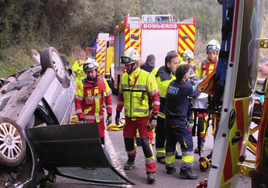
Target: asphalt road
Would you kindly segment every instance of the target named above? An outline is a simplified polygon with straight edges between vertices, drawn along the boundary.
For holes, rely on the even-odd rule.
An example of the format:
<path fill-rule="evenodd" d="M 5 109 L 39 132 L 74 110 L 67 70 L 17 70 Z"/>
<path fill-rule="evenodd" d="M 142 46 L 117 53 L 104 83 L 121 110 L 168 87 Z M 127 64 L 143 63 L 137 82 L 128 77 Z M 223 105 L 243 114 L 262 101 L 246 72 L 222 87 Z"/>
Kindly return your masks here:
<path fill-rule="evenodd" d="M 173 175 L 166 174 L 165 166 L 163 164 L 157 163 L 156 167 L 157 169 L 156 178 L 157 178 L 156 182 L 152 185 L 147 185 L 147 177 L 145 169 L 145 165 L 143 152 L 141 147 L 137 147 L 137 153 L 135 166 L 130 170 L 126 171 L 122 169 L 127 160 L 127 155 L 124 148 L 123 131 L 106 131 L 105 146 L 110 156 L 113 166 L 120 172 L 133 182 L 136 184 L 134 185 L 121 186 L 113 185 L 102 185 L 69 179 L 58 176 L 56 183 L 51 184 L 47 187 L 56 188 L 65 188 L 69 187 L 74 188 L 99 187 L 138 187 L 145 188 L 149 187 L 162 188 L 176 187 L 189 188 L 194 188 L 201 181 L 208 177 L 209 169 L 205 172 L 201 172 L 199 168 L 199 155 L 194 153 L 194 165 L 192 169 L 194 173 L 198 174 L 198 180 L 183 180 L 178 178 L 179 170 L 181 164 L 181 160 L 176 159 L 176 165 L 178 169 Z M 209 130 L 209 135 L 206 139 L 205 147 L 205 151 L 201 154 L 204 158 L 212 151 L 213 145 L 213 137 L 210 133 L 211 133 L 211 127 Z M 240 176 L 239 181 L 237 187 L 250 188 L 251 186 L 251 179 L 247 177 Z M 116 107 L 117 96 L 113 96 L 113 117 L 114 119 Z M 247 157 L 254 160 L 254 156 L 247 151 Z M 194 145 L 194 149 L 197 145 L 197 137 L 193 137 Z M 122 112 L 120 117 L 124 117 Z M 179 144 L 177 148 L 180 148 Z"/>

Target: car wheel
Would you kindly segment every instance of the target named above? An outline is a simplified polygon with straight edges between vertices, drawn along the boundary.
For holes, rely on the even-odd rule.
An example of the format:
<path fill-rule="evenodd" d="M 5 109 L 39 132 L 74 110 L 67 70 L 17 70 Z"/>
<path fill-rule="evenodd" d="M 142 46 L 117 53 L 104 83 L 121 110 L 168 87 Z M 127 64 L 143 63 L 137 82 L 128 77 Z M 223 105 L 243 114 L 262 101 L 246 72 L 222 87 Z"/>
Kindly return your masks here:
<path fill-rule="evenodd" d="M 8 166 L 16 166 L 20 164 L 23 160 L 26 154 L 26 142 L 22 129 L 18 124 L 11 120 L 7 118 L 0 118 L 0 164 L 2 164 Z"/>
<path fill-rule="evenodd" d="M 56 74 L 56 75 L 58 79 L 61 83 L 65 81 L 66 73 L 64 63 L 61 57 L 61 56 L 56 49 L 52 47 L 48 47 L 48 48 L 43 49 L 40 54 L 41 64 L 43 73 L 44 72 L 45 72 L 47 68 L 51 68 L 55 70 Z"/>

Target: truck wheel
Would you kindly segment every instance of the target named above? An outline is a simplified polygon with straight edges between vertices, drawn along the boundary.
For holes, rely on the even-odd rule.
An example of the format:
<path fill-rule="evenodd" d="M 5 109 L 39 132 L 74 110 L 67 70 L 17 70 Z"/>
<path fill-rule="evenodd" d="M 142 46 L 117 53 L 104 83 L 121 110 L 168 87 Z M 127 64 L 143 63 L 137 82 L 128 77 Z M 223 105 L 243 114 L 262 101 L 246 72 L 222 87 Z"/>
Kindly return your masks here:
<path fill-rule="evenodd" d="M 118 93 L 118 88 L 117 90 L 114 86 L 114 81 L 112 77 L 111 78 L 111 88 L 113 95 L 117 95 Z"/>
<path fill-rule="evenodd" d="M 3 118 L 5 117 L 1 118 L 0 119 L 0 164 L 7 166 L 16 166 L 20 164 L 23 160 L 26 154 L 26 142 L 25 137 L 24 137 L 22 128 L 15 122 L 8 118 Z"/>
<path fill-rule="evenodd" d="M 56 76 L 61 83 L 65 81 L 66 75 L 66 73 L 64 63 L 61 57 L 61 56 L 56 49 L 52 47 L 48 47 L 48 48 L 43 49 L 40 54 L 41 65 L 42 67 L 42 71 L 45 72 L 47 68 L 51 68 L 56 72 Z"/>

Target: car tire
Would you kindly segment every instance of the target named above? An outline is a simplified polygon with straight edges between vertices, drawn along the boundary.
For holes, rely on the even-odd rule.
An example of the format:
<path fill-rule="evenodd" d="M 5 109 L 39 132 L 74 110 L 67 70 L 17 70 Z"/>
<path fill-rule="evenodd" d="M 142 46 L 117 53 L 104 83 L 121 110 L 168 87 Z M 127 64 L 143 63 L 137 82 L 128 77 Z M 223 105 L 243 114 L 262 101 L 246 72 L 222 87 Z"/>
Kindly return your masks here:
<path fill-rule="evenodd" d="M 40 54 L 41 65 L 42 67 L 42 72 L 45 72 L 47 68 L 51 68 L 56 72 L 56 76 L 61 83 L 65 82 L 66 76 L 65 66 L 60 54 L 59 53 L 56 49 L 52 47 L 48 47 L 48 48 L 43 49 Z"/>
<path fill-rule="evenodd" d="M 15 122 L 11 119 L 2 117 L 1 119 L 0 117 L 0 164 L 7 166 L 16 166 L 20 164 L 23 160 L 26 154 L 26 142 L 25 137 L 24 137 L 22 128 Z"/>

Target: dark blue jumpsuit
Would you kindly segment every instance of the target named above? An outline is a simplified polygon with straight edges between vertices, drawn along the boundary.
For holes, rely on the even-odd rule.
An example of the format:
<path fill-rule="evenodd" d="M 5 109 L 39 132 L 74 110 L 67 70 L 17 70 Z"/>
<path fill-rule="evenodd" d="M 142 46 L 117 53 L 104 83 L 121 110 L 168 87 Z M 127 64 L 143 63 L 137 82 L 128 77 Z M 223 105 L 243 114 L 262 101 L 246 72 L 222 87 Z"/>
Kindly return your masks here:
<path fill-rule="evenodd" d="M 193 89 L 192 85 L 186 82 L 174 80 L 170 84 L 167 91 L 165 109 L 164 111 L 166 115 L 165 125 L 166 143 L 166 165 L 167 169 L 175 167 L 175 157 L 176 143 L 179 142 L 181 146 L 182 154 L 182 162 L 181 169 L 185 170 L 188 168 L 192 167 L 194 158 L 193 155 L 193 145 L 192 134 L 189 127 L 187 123 L 187 114 L 189 102 L 189 97 L 197 98 L 200 94 L 199 92 Z"/>

